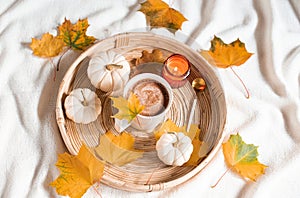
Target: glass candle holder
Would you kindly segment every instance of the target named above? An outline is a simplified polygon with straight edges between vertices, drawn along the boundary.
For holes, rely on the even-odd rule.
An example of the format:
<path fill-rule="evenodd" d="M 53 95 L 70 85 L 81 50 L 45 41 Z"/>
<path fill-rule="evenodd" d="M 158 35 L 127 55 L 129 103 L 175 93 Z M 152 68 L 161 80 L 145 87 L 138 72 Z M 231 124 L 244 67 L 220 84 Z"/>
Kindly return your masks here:
<path fill-rule="evenodd" d="M 187 82 L 187 78 L 190 73 L 190 64 L 188 60 L 182 55 L 178 54 L 174 54 L 167 58 L 167 59 L 164 63 L 164 65 L 162 71 L 162 77 L 169 83 L 172 88 L 178 88 L 183 86 Z"/>

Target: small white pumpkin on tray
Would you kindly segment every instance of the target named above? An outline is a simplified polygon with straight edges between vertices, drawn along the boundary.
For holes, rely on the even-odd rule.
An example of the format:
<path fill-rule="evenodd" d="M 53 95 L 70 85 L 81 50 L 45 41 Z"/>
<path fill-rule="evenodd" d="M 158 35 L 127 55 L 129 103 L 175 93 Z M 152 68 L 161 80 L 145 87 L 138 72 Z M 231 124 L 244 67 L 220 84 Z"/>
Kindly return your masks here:
<path fill-rule="evenodd" d="M 190 138 L 182 133 L 183 132 L 167 132 L 169 133 L 164 133 L 157 142 L 156 145 L 157 154 L 160 160 L 166 164 L 169 165 L 176 166 L 180 166 L 182 165 L 189 160 L 191 155 L 193 151 L 193 146 Z"/>
<path fill-rule="evenodd" d="M 64 104 L 65 110 L 67 117 L 77 123 L 87 124 L 96 120 L 98 116 L 101 112 L 102 107 L 101 106 L 101 102 L 96 93 L 87 88 L 78 88 L 73 90 L 72 90 L 68 96 L 66 98 Z"/>
<path fill-rule="evenodd" d="M 93 86 L 105 92 L 111 92 L 111 95 L 115 96 L 121 94 L 125 85 L 129 79 L 130 67 L 129 63 L 126 61 L 125 57 L 112 51 L 105 51 L 107 52 L 102 52 L 92 57 L 90 61 L 89 60 L 89 65 L 87 70 L 87 74 Z"/>

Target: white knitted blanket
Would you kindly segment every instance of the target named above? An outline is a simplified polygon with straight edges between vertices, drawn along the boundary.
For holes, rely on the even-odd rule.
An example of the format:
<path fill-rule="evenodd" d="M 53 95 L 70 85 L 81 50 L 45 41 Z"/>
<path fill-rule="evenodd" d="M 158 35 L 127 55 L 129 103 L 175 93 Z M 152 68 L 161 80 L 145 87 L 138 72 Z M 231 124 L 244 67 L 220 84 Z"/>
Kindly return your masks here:
<path fill-rule="evenodd" d="M 241 85 L 230 70 L 218 69 L 224 87 L 228 112 L 225 134 L 240 133 L 246 143 L 258 144 L 259 160 L 268 166 L 265 174 L 256 182 L 248 182 L 231 172 L 225 175 L 216 188 L 210 188 L 226 170 L 223 154 L 219 151 L 213 161 L 199 174 L 188 182 L 169 190 L 147 193 L 135 193 L 118 190 L 104 185 L 100 186 L 102 198 L 111 197 L 225 197 L 264 197 L 300 197 L 300 87 L 300 4 L 298 0 L 173 0 L 173 7 L 181 12 L 189 20 L 183 24 L 181 33 L 194 38 L 202 49 L 209 49 L 211 40 L 215 34 L 227 43 L 239 39 L 245 43 L 248 51 L 255 54 L 242 66 L 235 68 L 249 88 L 251 95 L 251 99 L 246 99 Z M 46 0 L 1 0 L 0 7 L 0 168 L 0 197 L 6 198 L 35 197 L 59 197 L 49 184 L 60 174 L 55 166 L 58 154 L 67 151 L 57 126 L 55 115 L 55 103 L 60 82 L 69 66 L 79 54 L 70 52 L 62 60 L 60 70 L 53 81 L 54 68 L 49 60 L 34 56 L 28 46 L 32 37 L 38 38 L 45 32 L 55 33 L 57 26 L 63 22 L 65 17 L 75 23 L 80 18 L 88 18 L 90 25 L 87 34 L 101 39 L 114 34 L 147 26 L 144 15 L 138 11 L 141 0 L 88 0 L 66 0 L 62 1 Z M 84 197 L 98 197 L 92 189 L 86 193 Z"/>

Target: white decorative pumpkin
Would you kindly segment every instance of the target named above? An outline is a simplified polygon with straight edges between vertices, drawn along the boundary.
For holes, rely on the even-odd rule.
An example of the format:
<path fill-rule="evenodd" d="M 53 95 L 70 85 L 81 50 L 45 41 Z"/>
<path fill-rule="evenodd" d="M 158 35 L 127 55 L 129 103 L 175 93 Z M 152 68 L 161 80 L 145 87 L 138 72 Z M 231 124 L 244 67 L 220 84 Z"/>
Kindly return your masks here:
<path fill-rule="evenodd" d="M 156 144 L 156 148 L 159 159 L 167 165 L 180 166 L 182 165 L 189 160 L 193 150 L 193 146 L 189 137 L 185 135 L 181 132 L 167 132 L 169 133 L 164 133 L 157 142 Z"/>
<path fill-rule="evenodd" d="M 101 102 L 96 93 L 87 88 L 79 88 L 71 91 L 69 95 L 67 96 L 65 100 L 64 105 L 66 112 L 67 117 L 77 123 L 80 123 L 87 124 L 91 122 L 96 120 L 98 116 L 101 112 L 102 107 L 101 106 Z"/>
<path fill-rule="evenodd" d="M 117 54 L 112 51 L 106 51 L 108 52 L 103 52 L 91 58 L 87 71 L 87 75 L 91 82 L 96 88 L 101 90 L 105 92 L 109 92 L 112 91 L 111 95 L 121 95 L 124 87 L 129 78 L 130 66 L 123 55 Z"/>

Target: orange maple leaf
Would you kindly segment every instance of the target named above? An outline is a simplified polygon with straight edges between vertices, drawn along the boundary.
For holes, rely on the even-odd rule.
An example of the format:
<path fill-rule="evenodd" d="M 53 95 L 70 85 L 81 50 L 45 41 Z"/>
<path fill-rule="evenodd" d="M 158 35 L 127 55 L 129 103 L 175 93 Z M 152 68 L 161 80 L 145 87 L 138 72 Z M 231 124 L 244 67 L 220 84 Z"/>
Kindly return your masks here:
<path fill-rule="evenodd" d="M 86 32 L 89 25 L 87 19 L 79 20 L 78 20 L 76 24 L 72 24 L 70 20 L 65 19 L 65 20 L 62 25 L 58 26 L 59 33 L 58 37 L 62 39 L 64 41 L 65 45 L 73 49 L 82 50 L 86 49 L 86 48 L 92 44 L 93 44 L 96 39 L 94 37 L 86 35 Z"/>
<path fill-rule="evenodd" d="M 224 43 L 221 39 L 215 36 L 214 35 L 214 39 L 211 42 L 211 46 L 210 50 L 201 50 L 200 54 L 211 64 L 221 68 L 226 68 L 232 66 L 239 66 L 249 59 L 253 54 L 252 53 L 248 53 L 245 47 L 245 44 L 238 39 L 229 44 Z"/>
<path fill-rule="evenodd" d="M 230 68 L 234 74 L 239 80 L 242 84 L 247 93 L 246 98 L 250 98 L 250 95 L 248 90 L 242 79 L 239 76 L 233 69 L 231 66 L 239 66 L 249 59 L 253 54 L 248 52 L 245 47 L 245 44 L 238 39 L 229 44 L 224 43 L 221 39 L 215 36 L 213 40 L 211 40 L 211 45 L 210 50 L 201 50 L 200 53 L 209 63 L 216 66 L 220 68 L 226 68 L 230 67 Z"/>
<path fill-rule="evenodd" d="M 136 59 L 134 59 L 136 65 L 137 65 L 150 62 L 154 62 L 163 63 L 165 60 L 163 56 L 163 54 L 161 50 L 157 49 L 153 49 L 152 52 L 148 52 L 147 50 L 143 50 L 142 52 L 142 56 Z"/>
<path fill-rule="evenodd" d="M 141 2 L 141 7 L 139 11 L 140 11 L 145 14 L 147 23 L 150 23 L 150 26 L 155 27 L 163 27 L 167 28 L 170 32 L 174 33 L 179 29 L 181 29 L 182 23 L 188 20 L 178 11 L 174 9 L 169 7 L 169 5 L 161 0 L 147 0 L 146 2 L 142 3 Z"/>
<path fill-rule="evenodd" d="M 41 57 L 52 57 L 56 56 L 62 52 L 64 46 L 64 42 L 59 38 L 52 35 L 48 33 L 44 33 L 46 34 L 43 34 L 41 39 L 40 40 L 33 38 L 32 39 L 32 44 L 31 42 L 30 47 L 32 50 L 34 55 Z"/>

